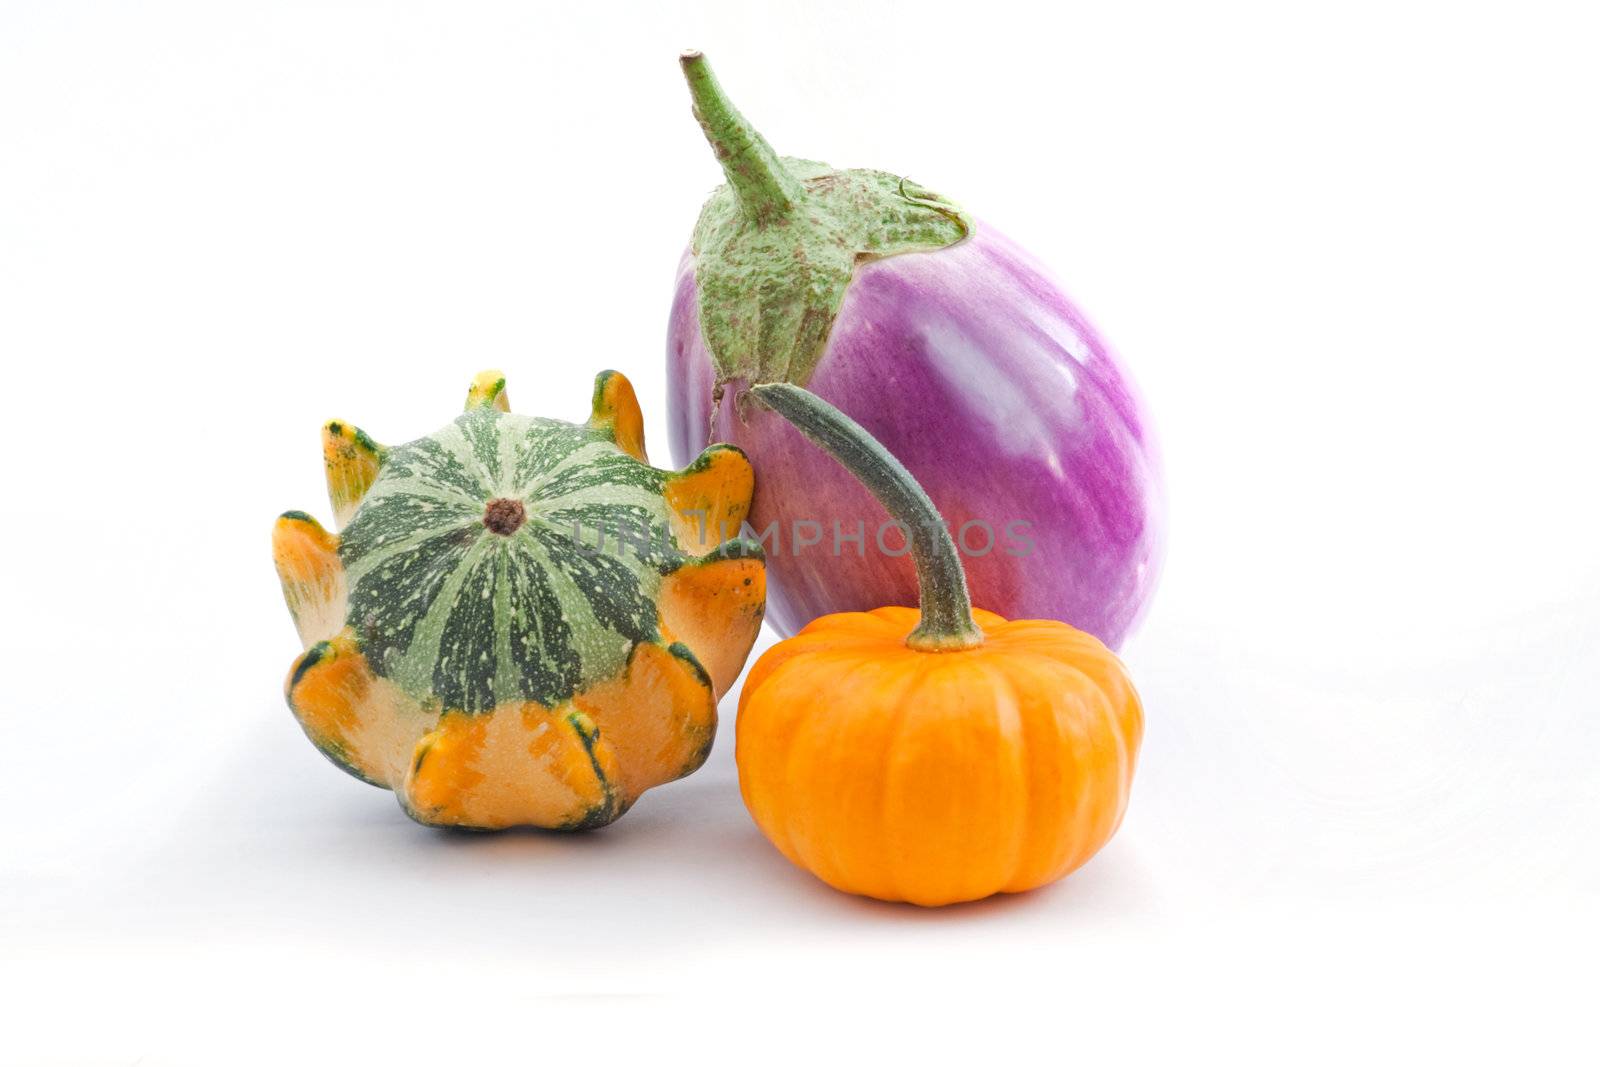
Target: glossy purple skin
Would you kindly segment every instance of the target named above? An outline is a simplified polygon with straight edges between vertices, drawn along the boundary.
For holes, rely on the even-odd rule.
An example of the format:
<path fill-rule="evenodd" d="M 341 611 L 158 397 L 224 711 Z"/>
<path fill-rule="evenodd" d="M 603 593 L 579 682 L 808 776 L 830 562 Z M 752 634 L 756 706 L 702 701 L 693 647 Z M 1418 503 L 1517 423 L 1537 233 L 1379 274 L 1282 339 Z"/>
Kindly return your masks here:
<path fill-rule="evenodd" d="M 984 555 L 984 526 L 968 527 L 962 553 L 974 605 L 1012 619 L 1052 618 L 1086 630 L 1116 649 L 1141 617 L 1159 576 L 1165 538 L 1160 460 L 1144 409 L 1121 362 L 1083 315 L 1029 255 L 990 228 L 979 226 L 971 237 L 942 250 L 893 256 L 858 268 L 808 388 L 855 418 L 907 466 L 956 533 L 971 520 L 984 520 L 994 532 L 994 547 Z M 782 544 L 768 543 L 768 620 L 786 637 L 822 614 L 917 603 L 917 584 L 909 556 L 889 556 L 874 542 L 887 513 L 845 470 L 772 412 L 736 400 L 739 384 L 729 383 L 712 435 L 707 426 L 715 370 L 699 329 L 692 254 L 685 254 L 678 276 L 668 340 L 669 415 L 673 458 L 684 465 L 712 440 L 730 441 L 746 451 L 758 475 L 751 522 L 758 534 L 778 520 Z M 797 519 L 821 523 L 821 543 L 798 550 L 791 532 Z M 865 522 L 865 551 L 842 537 L 835 555 L 834 520 L 845 537 Z M 1025 520 L 1031 551 L 1006 524 Z M 893 553 L 904 543 L 891 529 L 882 542 Z"/>

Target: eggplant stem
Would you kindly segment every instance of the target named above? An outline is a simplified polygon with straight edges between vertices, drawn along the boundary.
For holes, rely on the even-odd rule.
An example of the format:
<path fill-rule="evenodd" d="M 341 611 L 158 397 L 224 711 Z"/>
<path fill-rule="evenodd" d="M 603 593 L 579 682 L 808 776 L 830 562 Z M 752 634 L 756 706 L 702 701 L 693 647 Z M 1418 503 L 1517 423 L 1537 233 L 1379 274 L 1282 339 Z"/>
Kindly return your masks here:
<path fill-rule="evenodd" d="M 758 402 L 785 419 L 854 475 L 907 532 L 919 582 L 920 620 L 905 642 L 919 651 L 942 652 L 974 647 L 983 642 L 983 633 L 974 619 L 963 567 L 956 546 L 935 505 L 908 470 L 864 428 L 835 407 L 804 388 L 785 383 L 753 385 L 747 390 Z"/>
<path fill-rule="evenodd" d="M 702 53 L 690 49 L 680 55 L 680 64 L 689 87 L 694 113 L 747 217 L 762 224 L 779 220 L 791 214 L 805 197 L 804 186 L 787 168 L 768 143 L 729 101 Z"/>

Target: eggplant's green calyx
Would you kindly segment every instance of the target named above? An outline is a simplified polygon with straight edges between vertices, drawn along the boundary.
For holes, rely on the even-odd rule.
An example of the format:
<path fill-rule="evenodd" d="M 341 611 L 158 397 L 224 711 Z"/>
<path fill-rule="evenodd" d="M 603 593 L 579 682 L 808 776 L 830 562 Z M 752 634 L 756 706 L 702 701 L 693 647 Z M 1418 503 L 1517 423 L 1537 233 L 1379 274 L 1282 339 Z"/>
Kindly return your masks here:
<path fill-rule="evenodd" d="M 954 244 L 972 232 L 972 221 L 958 206 L 902 177 L 876 170 L 835 170 L 815 161 L 780 157 L 728 101 L 701 52 L 690 51 L 680 57 L 696 115 L 729 180 L 708 199 L 696 226 L 693 242 L 700 327 L 718 370 L 718 386 L 739 378 L 751 384 L 782 382 L 804 385 L 819 359 L 858 262 L 907 252 L 932 251 Z"/>

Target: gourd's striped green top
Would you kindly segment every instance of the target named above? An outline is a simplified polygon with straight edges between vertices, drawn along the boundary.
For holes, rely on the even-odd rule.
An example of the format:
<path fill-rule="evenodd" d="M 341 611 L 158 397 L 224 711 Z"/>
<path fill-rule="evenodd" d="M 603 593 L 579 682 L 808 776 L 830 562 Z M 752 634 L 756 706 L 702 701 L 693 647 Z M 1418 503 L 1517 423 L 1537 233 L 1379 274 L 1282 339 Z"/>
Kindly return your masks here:
<path fill-rule="evenodd" d="M 348 619 L 373 669 L 412 696 L 443 708 L 480 712 L 512 699 L 554 706 L 597 681 L 620 674 L 635 643 L 659 639 L 656 600 L 662 577 L 686 560 L 670 533 L 664 474 L 619 450 L 606 430 L 501 412 L 488 406 L 471 409 L 438 433 L 388 451 L 377 477 L 342 535 L 339 552 L 350 584 Z"/>

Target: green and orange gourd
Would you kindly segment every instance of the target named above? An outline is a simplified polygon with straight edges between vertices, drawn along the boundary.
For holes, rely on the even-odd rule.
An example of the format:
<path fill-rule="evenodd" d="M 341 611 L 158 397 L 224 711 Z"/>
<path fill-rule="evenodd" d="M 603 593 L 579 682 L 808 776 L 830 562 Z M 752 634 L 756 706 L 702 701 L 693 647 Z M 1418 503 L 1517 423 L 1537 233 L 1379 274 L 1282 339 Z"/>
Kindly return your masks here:
<path fill-rule="evenodd" d="M 791 384 L 771 384 L 750 389 L 755 400 L 783 416 L 859 478 L 907 532 L 920 584 L 921 610 L 897 606 L 822 616 L 766 652 L 749 671 L 739 702 L 736 753 L 742 797 L 761 830 L 788 859 L 838 889 L 879 899 L 941 905 L 1034 888 L 1058 879 L 1084 863 L 1110 839 L 1124 815 L 1143 727 L 1142 706 L 1122 662 L 1097 638 L 1055 620 L 1009 620 L 971 607 L 960 557 L 933 504 L 902 465 L 861 427 L 823 400 Z"/>
<path fill-rule="evenodd" d="M 337 535 L 299 511 L 278 519 L 272 546 L 285 597 L 305 648 L 286 679 L 287 703 L 316 748 L 348 773 L 396 792 L 406 813 L 425 824 L 486 830 L 525 825 L 569 830 L 604 825 L 618 818 L 649 788 L 688 774 L 704 761 L 715 733 L 718 700 L 738 675 L 761 624 L 766 572 L 760 544 L 721 533 L 739 530 L 750 505 L 754 472 L 738 448 L 715 444 L 680 472 L 649 467 L 635 392 L 621 373 L 605 372 L 596 378 L 591 417 L 583 425 L 511 414 L 502 376 L 489 371 L 472 382 L 464 414 L 434 434 L 389 449 L 345 422 L 329 422 L 322 436 Z"/>

